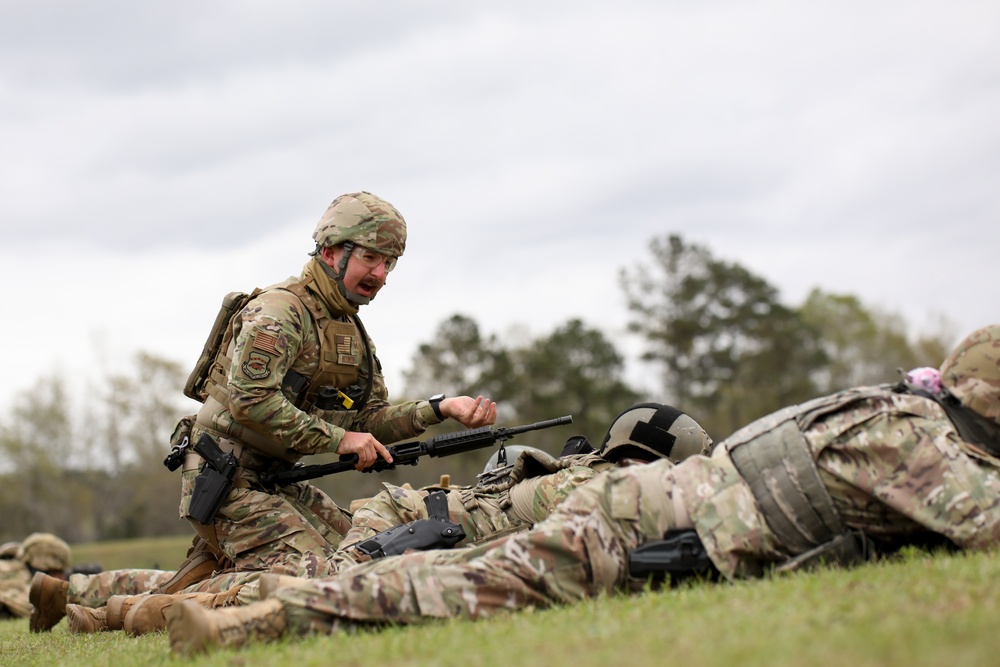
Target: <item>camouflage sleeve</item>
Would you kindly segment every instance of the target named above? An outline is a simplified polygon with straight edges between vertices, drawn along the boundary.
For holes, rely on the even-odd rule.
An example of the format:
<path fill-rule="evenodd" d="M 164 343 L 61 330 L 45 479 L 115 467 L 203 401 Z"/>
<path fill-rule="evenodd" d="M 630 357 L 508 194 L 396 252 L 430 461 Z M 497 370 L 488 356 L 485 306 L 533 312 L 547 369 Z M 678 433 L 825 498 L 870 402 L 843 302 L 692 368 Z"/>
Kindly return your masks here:
<path fill-rule="evenodd" d="M 533 524 L 545 519 L 578 487 L 595 477 L 598 473 L 590 467 L 574 466 L 550 474 L 524 480 L 513 486 L 510 493 L 511 500 L 515 514 L 520 518 Z"/>
<path fill-rule="evenodd" d="M 438 422 L 433 410 L 428 401 L 410 401 L 391 405 L 388 399 L 388 392 L 381 369 L 381 365 L 375 353 L 374 342 L 367 338 L 374 360 L 374 369 L 367 369 L 367 363 L 363 364 L 361 375 L 362 383 L 367 379 L 367 373 L 373 371 L 372 390 L 369 400 L 364 409 L 356 413 L 351 423 L 351 430 L 367 432 L 373 434 L 380 442 L 387 444 L 418 436 L 424 432 L 429 426 Z"/>
<path fill-rule="evenodd" d="M 363 411 L 325 412 L 321 414 L 311 414 L 298 409 L 281 390 L 282 380 L 297 360 L 319 357 L 318 331 L 296 296 L 284 290 L 269 290 L 249 302 L 237 319 L 233 360 L 229 375 L 230 406 L 236 421 L 269 435 L 291 449 L 306 454 L 336 452 L 346 430 L 369 432 L 385 443 L 421 434 L 426 428 L 434 412 L 426 402 L 412 402 L 395 405 L 388 404 L 388 393 L 376 359 L 371 396 Z M 362 374 L 371 371 L 363 367 Z"/>
<path fill-rule="evenodd" d="M 250 301 L 236 320 L 235 344 L 229 376 L 230 406 L 234 416 L 239 422 L 266 433 L 290 448 L 305 454 L 332 450 L 342 438 L 343 432 L 329 424 L 300 410 L 291 403 L 281 390 L 282 381 L 294 362 L 316 337 L 315 328 L 299 300 L 289 292 L 282 290 L 270 290 Z"/>
<path fill-rule="evenodd" d="M 874 417 L 864 424 L 864 433 L 832 444 L 820 457 L 817 465 L 858 489 L 866 491 L 900 515 L 926 529 L 944 536 L 962 548 L 985 548 L 1000 541 L 1000 478 L 997 468 L 967 454 L 954 428 L 946 418 L 937 419 L 906 414 L 884 413 Z M 847 515 L 869 523 L 861 526 L 876 534 L 881 530 L 892 530 L 892 518 L 864 507 L 862 499 L 860 507 L 847 507 Z"/>

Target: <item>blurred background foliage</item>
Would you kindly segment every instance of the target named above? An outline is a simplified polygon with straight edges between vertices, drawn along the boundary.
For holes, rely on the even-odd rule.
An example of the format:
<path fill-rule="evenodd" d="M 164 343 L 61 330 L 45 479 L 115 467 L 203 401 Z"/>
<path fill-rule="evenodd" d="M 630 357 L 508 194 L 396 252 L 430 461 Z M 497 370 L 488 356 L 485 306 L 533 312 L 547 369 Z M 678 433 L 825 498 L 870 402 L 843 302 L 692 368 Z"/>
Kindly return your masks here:
<path fill-rule="evenodd" d="M 638 401 L 657 401 L 679 406 L 699 421 L 717 441 L 746 423 L 775 409 L 849 386 L 897 381 L 900 369 L 939 365 L 960 334 L 944 319 L 930 332 L 914 333 L 899 315 L 866 306 L 856 296 L 812 290 L 799 306 L 782 303 L 777 288 L 739 264 L 714 258 L 709 249 L 671 235 L 651 240 L 646 260 L 621 270 L 619 278 L 630 321 L 597 328 L 575 318 L 538 337 L 513 329 L 502 335 L 482 331 L 476 321 L 458 312 L 440 323 L 431 339 L 419 345 L 394 400 L 419 399 L 436 393 L 490 396 L 502 406 L 497 426 L 515 426 L 572 414 L 574 424 L 521 435 L 507 444 L 529 444 L 557 455 L 569 436 L 585 435 L 598 447 L 615 415 Z M 161 464 L 177 419 L 193 409 L 181 392 L 189 368 L 145 351 L 137 355 L 129 373 L 101 378 L 80 404 L 72 403 L 64 377 L 43 377 L 0 416 L 0 541 L 18 540 L 35 531 L 55 532 L 71 543 L 190 534 L 189 525 L 178 517 L 179 479 Z M 480 450 L 379 474 L 342 473 L 315 482 L 345 508 L 354 500 L 375 495 L 383 482 L 424 486 L 449 474 L 452 484 L 472 484 L 492 452 Z M 636 368 L 627 368 L 624 345 L 640 345 Z M 460 427 L 447 424 L 433 428 L 424 437 Z M 605 331 L 621 331 L 612 340 Z M 334 458 L 319 456 L 310 463 Z"/>

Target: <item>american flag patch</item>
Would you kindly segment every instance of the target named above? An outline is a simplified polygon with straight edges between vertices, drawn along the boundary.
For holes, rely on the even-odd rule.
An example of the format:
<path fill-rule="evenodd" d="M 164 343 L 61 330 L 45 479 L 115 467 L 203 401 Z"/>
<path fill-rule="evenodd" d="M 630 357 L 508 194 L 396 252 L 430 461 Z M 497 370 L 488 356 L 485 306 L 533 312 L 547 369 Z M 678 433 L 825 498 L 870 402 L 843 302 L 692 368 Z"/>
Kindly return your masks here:
<path fill-rule="evenodd" d="M 276 348 L 277 336 L 258 330 L 255 335 L 253 347 L 277 355 L 279 354 Z"/>
<path fill-rule="evenodd" d="M 335 337 L 336 352 L 340 355 L 349 355 L 352 353 L 353 343 L 353 336 L 338 334 Z"/>

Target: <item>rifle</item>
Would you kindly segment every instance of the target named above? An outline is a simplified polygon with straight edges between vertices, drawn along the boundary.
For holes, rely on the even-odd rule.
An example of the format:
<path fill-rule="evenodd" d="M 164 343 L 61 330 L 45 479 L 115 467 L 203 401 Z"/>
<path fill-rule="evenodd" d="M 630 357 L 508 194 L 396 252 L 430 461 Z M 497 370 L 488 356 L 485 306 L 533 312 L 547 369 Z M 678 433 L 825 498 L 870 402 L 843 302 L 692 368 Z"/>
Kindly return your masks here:
<path fill-rule="evenodd" d="M 518 434 L 572 423 L 572 416 L 568 415 L 527 425 L 504 428 L 483 427 L 435 436 L 426 441 L 415 441 L 386 447 L 392 458 L 391 464 L 380 457 L 370 466 L 360 472 L 380 472 L 393 469 L 400 465 L 416 465 L 421 456 L 443 457 L 492 446 L 499 442 L 501 453 L 505 441 Z M 284 471 L 258 473 L 260 480 L 266 484 L 283 485 L 347 471 L 354 469 L 358 459 L 356 454 L 340 456 L 340 461 L 306 466 L 299 465 Z"/>

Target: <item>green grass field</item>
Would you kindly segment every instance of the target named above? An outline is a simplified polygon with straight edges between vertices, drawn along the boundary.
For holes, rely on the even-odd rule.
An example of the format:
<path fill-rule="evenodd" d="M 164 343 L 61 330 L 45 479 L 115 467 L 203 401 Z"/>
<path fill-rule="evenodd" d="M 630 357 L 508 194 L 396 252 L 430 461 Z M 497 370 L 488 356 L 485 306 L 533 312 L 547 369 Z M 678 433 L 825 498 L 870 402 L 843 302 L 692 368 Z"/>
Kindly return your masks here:
<path fill-rule="evenodd" d="M 913 550 L 890 561 L 851 570 L 830 570 L 734 584 L 695 583 L 671 590 L 600 599 L 552 610 L 526 610 L 493 620 L 476 622 L 438 622 L 419 627 L 398 627 L 370 633 L 292 639 L 239 651 L 223 651 L 195 660 L 172 658 L 165 633 L 130 639 L 120 632 L 86 635 L 69 635 L 64 621 L 48 634 L 30 634 L 25 620 L 0 622 L 0 665 L 111 665 L 122 667 L 175 664 L 252 666 L 263 665 L 344 665 L 353 667 L 426 665 L 466 667 L 514 665 L 557 667 L 661 666 L 792 667 L 976 666 L 1000 664 L 1000 634 L 997 630 L 1000 563 L 993 554 L 929 554 Z M 182 556 L 187 541 L 178 543 Z"/>

